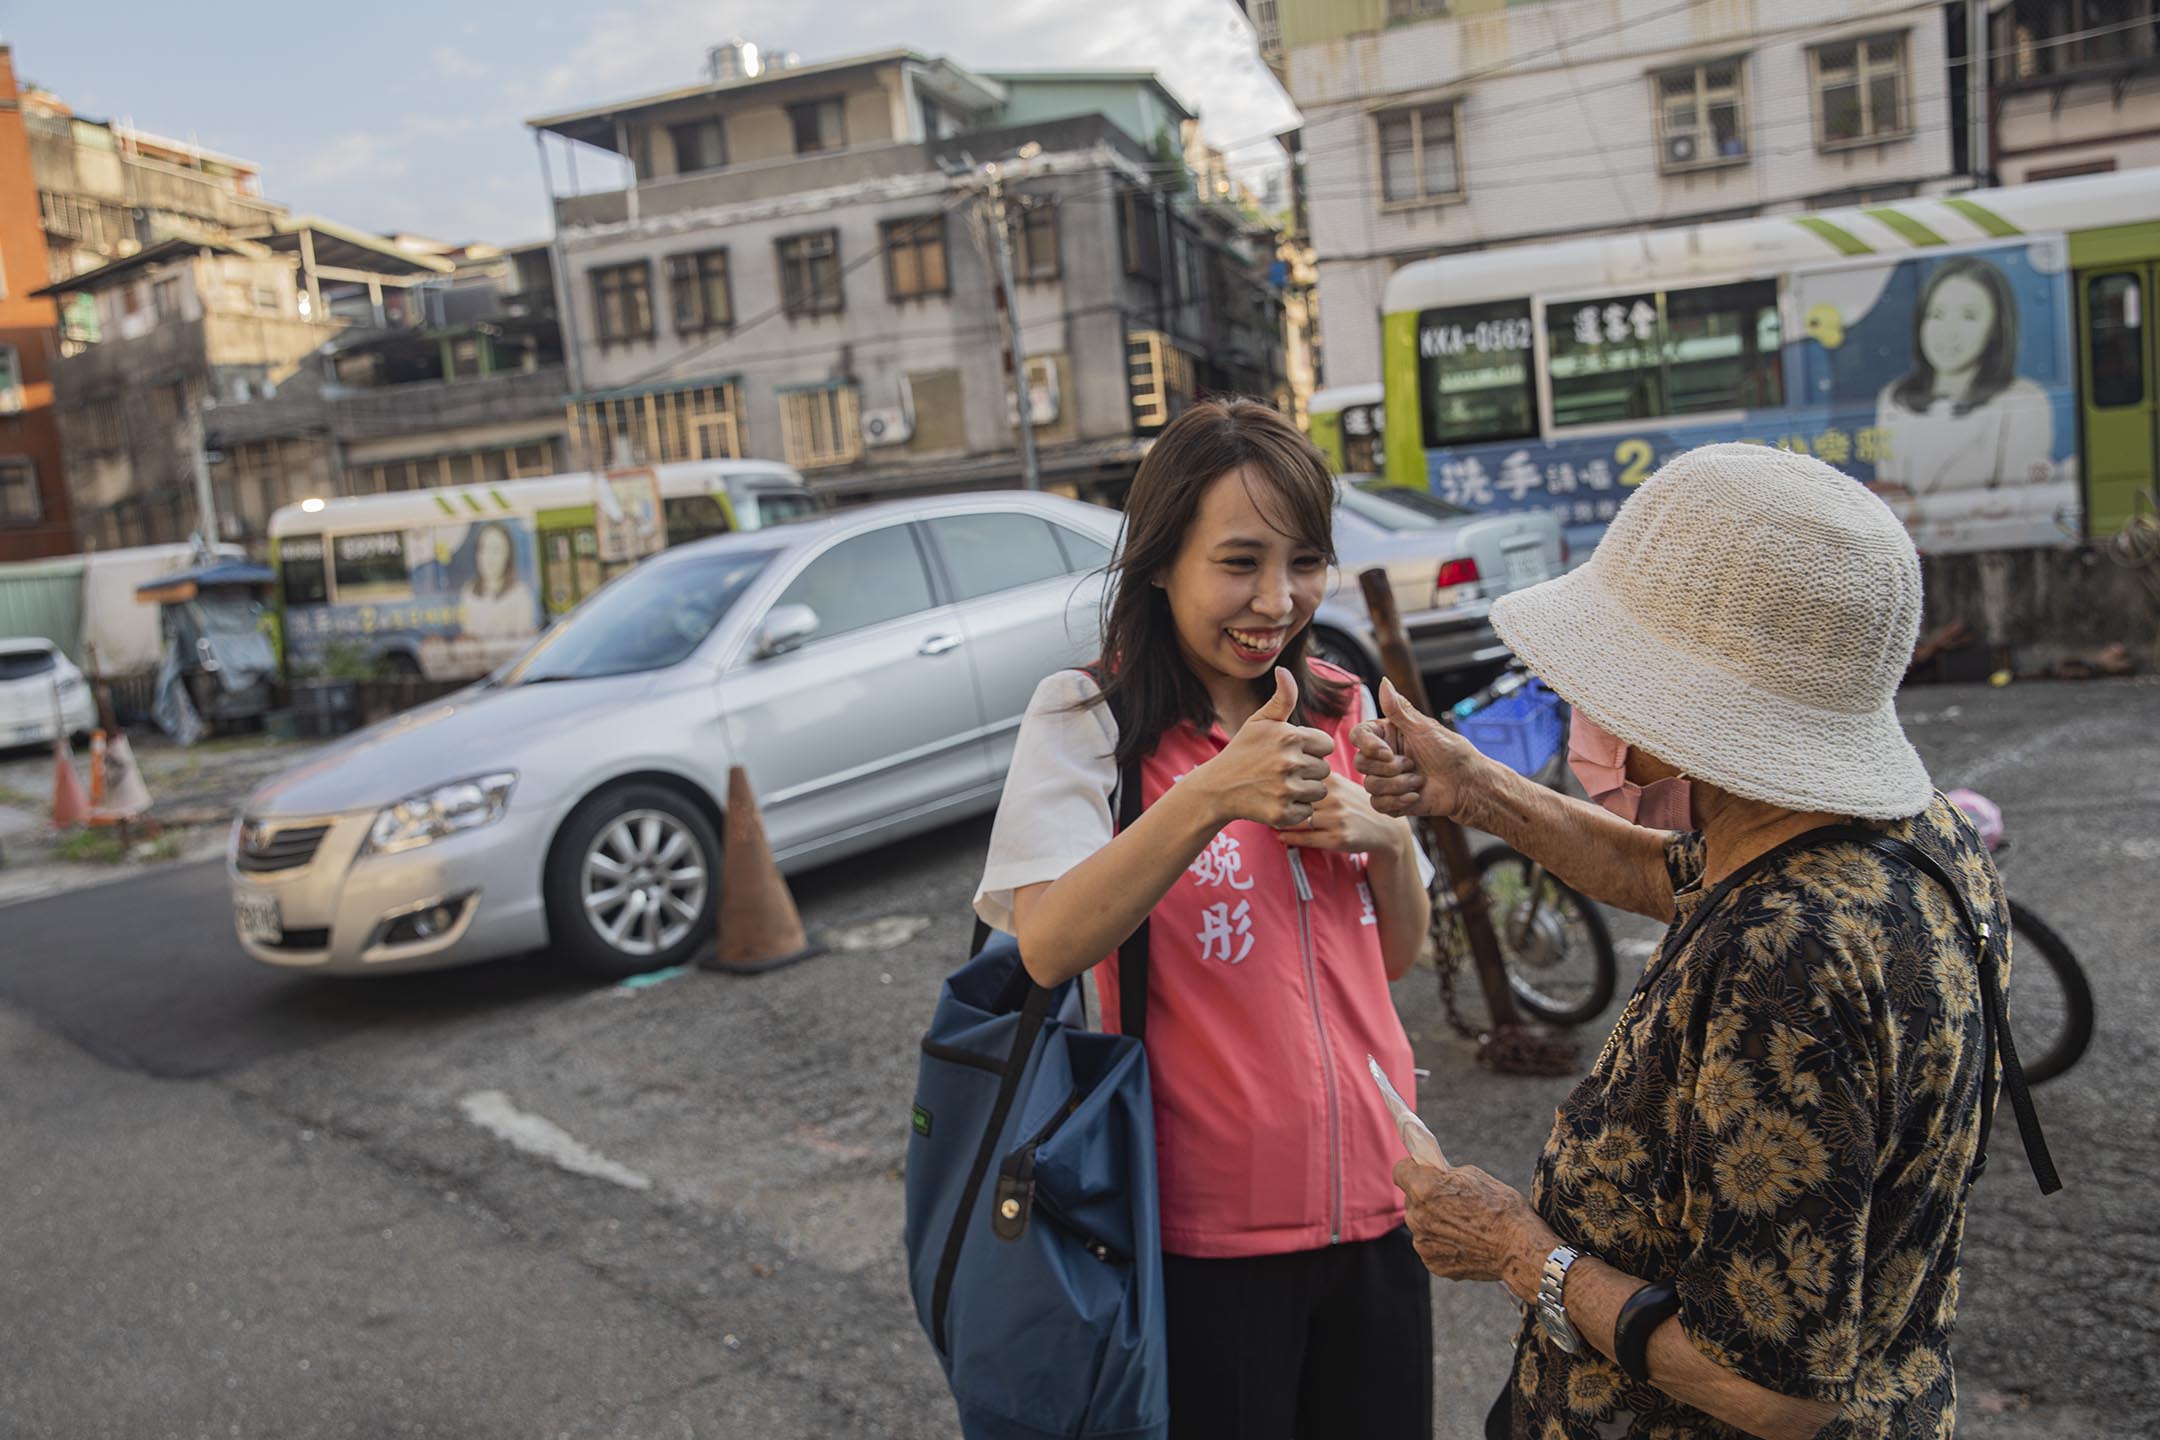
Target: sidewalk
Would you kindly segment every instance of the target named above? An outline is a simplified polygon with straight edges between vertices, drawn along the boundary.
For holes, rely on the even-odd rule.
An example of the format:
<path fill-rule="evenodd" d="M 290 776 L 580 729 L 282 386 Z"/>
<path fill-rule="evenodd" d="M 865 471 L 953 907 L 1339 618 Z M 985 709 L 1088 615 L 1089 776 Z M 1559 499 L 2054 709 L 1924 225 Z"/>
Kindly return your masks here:
<path fill-rule="evenodd" d="M 163 838 L 154 844 L 135 843 L 131 858 L 88 860 L 68 859 L 48 824 L 54 765 L 48 748 L 0 751 L 0 906 L 134 876 L 150 866 L 213 858 L 222 853 L 232 818 L 254 788 L 318 748 L 319 742 L 283 741 L 261 735 L 226 736 L 183 749 L 154 732 L 128 737 L 153 802 L 150 818 L 163 828 Z M 87 779 L 89 755 L 83 750 L 74 755 L 77 771 Z"/>

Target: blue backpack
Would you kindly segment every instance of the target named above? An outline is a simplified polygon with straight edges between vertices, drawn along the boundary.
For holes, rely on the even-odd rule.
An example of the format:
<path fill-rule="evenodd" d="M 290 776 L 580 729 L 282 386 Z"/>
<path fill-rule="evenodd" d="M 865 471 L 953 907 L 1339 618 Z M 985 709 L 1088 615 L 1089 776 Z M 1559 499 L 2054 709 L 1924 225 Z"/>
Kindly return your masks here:
<path fill-rule="evenodd" d="M 922 1050 L 906 1164 L 905 1203 L 909 1281 L 917 1312 L 953 1390 L 965 1440 L 1162 1440 L 1168 1430 L 1168 1395 L 1153 1113 L 1144 1045 L 1148 929 L 1144 923 L 1120 949 L 1122 1035 L 1089 1031 L 1077 979 L 1048 990 L 1035 984 L 1021 964 L 1016 940 L 978 925 L 973 957 L 946 981 Z M 1140 789 L 1135 765 L 1120 779 L 1119 829 L 1138 818 Z"/>

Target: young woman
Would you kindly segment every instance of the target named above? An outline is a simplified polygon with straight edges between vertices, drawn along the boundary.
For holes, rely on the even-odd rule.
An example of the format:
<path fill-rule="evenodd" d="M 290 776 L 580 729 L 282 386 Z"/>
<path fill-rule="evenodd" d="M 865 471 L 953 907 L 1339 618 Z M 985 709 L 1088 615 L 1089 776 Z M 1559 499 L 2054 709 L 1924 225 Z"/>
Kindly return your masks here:
<path fill-rule="evenodd" d="M 1427 1439 L 1432 1435 L 1430 1282 L 1409 1242 L 1390 1176 L 1401 1142 L 1366 1067 L 1375 1056 L 1400 1091 L 1411 1094 L 1413 1057 L 1387 988 L 1415 962 L 1429 910 L 1412 830 L 1374 810 L 1357 780 L 1350 731 L 1372 704 L 1349 675 L 1308 659 L 1308 624 L 1328 584 L 1335 485 L 1320 454 L 1282 415 L 1254 401 L 1204 402 L 1181 415 L 1156 441 L 1132 485 L 1101 663 L 1045 680 L 1023 720 L 976 907 L 986 922 L 1017 935 L 1030 974 L 1050 986 L 1096 966 L 1106 1023 L 1118 1016 L 1116 949 L 1145 920 L 1150 944 L 1147 1045 L 1156 1113 L 1173 1437 Z M 1146 810 L 1126 832 L 1114 833 L 1112 798 L 1122 766 L 1137 758 Z"/>

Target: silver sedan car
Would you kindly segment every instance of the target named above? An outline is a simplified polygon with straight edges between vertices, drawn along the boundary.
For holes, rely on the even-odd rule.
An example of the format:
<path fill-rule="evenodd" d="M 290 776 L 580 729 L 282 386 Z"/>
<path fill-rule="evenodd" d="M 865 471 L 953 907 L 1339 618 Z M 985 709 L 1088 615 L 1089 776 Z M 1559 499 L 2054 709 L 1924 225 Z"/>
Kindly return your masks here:
<path fill-rule="evenodd" d="M 622 975 L 679 963 L 713 936 L 719 891 L 721 803 L 730 766 L 745 766 L 783 871 L 839 859 L 995 806 L 1026 702 L 1045 674 L 1095 657 L 1101 596 L 1120 517 L 1096 507 L 1042 495 L 999 493 L 887 504 L 684 546 L 655 557 L 606 586 L 504 671 L 457 695 L 380 723 L 283 774 L 252 796 L 233 830 L 228 869 L 237 932 L 248 954 L 267 964 L 346 974 L 441 967 L 548 947 L 597 974 Z"/>

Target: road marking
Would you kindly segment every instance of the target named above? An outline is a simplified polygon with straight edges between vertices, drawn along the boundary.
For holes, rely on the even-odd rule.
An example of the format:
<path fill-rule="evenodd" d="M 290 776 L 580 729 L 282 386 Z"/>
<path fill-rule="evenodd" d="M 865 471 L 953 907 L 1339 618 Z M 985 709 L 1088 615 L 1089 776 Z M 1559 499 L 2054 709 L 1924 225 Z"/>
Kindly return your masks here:
<path fill-rule="evenodd" d="M 651 1179 L 588 1148 L 549 1119 L 516 1109 L 504 1092 L 492 1090 L 465 1095 L 458 1104 L 467 1119 L 521 1151 L 544 1159 L 567 1171 L 642 1191 L 651 1189 Z"/>
<path fill-rule="evenodd" d="M 893 948 L 910 941 L 931 926 L 931 919 L 923 916 L 896 915 L 885 917 L 830 932 L 826 938 L 831 950 L 843 953 L 864 953 Z"/>

